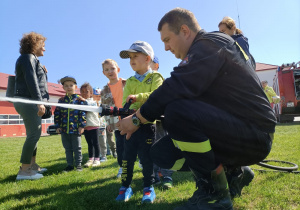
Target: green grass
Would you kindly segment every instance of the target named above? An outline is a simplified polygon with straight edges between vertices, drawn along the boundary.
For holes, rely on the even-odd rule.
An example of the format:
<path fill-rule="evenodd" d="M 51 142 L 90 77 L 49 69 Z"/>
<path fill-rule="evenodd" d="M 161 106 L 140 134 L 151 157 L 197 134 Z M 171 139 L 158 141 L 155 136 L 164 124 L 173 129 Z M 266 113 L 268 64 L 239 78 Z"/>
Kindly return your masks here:
<path fill-rule="evenodd" d="M 154 188 L 158 197 L 152 205 L 145 205 L 141 204 L 142 192 L 142 175 L 141 170 L 136 163 L 132 185 L 134 194 L 128 203 L 120 203 L 114 202 L 121 184 L 120 179 L 115 178 L 118 171 L 118 166 L 116 160 L 110 156 L 107 162 L 103 163 L 99 168 L 93 168 L 85 169 L 81 172 L 74 171 L 67 173 L 61 172 L 66 166 L 64 150 L 59 135 L 53 136 L 41 137 L 38 146 L 37 162 L 42 166 L 48 168 L 48 171 L 42 179 L 33 181 L 14 181 L 20 165 L 19 160 L 24 140 L 24 138 L 0 138 L 0 152 L 1 156 L 0 163 L 0 209 L 113 209 L 143 209 L 168 210 L 184 203 L 192 195 L 195 190 L 195 184 L 191 175 L 189 172 L 174 173 L 173 177 L 174 181 L 174 187 L 170 190 L 166 191 L 159 187 Z M 286 173 L 276 173 L 274 172 L 262 173 L 255 171 L 255 178 L 249 186 L 244 188 L 242 196 L 234 200 L 234 209 L 300 209 L 300 174 Z M 292 162 L 300 165 L 300 125 L 280 125 L 276 127 L 276 133 L 271 152 L 267 159 L 274 159 Z M 88 157 L 87 150 L 87 145 L 84 138 L 82 138 L 83 154 L 83 163 L 87 161 Z M 260 169 L 261 167 L 254 165 L 253 168 Z"/>

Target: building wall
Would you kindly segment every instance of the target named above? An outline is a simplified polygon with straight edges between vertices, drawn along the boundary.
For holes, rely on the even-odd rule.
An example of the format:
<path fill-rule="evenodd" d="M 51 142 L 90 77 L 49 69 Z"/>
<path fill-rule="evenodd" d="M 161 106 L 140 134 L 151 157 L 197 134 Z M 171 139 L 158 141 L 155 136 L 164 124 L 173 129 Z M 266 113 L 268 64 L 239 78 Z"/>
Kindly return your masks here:
<path fill-rule="evenodd" d="M 16 111 L 13 105 L 13 103 L 4 101 L 0 101 L 0 137 L 7 137 L 22 136 L 26 136 L 26 130 L 21 117 Z M 46 135 L 48 126 L 53 124 L 53 115 L 52 118 L 46 119 L 47 120 L 42 119 L 42 135 Z M 57 102 L 59 98 L 58 96 L 51 96 L 51 98 L 50 102 Z M 0 96 L 5 96 L 6 92 L 5 90 L 0 90 Z M 52 111 L 54 111 L 55 107 L 52 107 Z"/>
<path fill-rule="evenodd" d="M 271 87 L 273 87 L 273 79 L 276 73 L 276 70 L 278 69 L 272 69 L 272 70 L 256 71 L 257 74 L 261 82 L 262 81 L 266 80 L 268 81 L 268 85 Z"/>

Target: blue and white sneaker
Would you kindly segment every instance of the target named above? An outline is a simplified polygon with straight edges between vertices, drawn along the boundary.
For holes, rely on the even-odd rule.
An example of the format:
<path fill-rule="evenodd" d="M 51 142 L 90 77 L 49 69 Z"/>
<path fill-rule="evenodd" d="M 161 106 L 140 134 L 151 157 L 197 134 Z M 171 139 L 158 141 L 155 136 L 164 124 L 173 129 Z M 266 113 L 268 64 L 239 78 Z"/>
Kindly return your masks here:
<path fill-rule="evenodd" d="M 107 157 L 101 157 L 100 160 L 100 162 L 106 162 L 107 161 Z"/>
<path fill-rule="evenodd" d="M 122 201 L 126 202 L 130 199 L 133 194 L 132 188 L 130 187 L 127 188 L 123 186 L 119 189 L 119 194 L 116 199 L 116 201 Z"/>
<path fill-rule="evenodd" d="M 145 187 L 143 191 L 143 194 L 142 203 L 153 203 L 156 197 L 156 195 L 153 187 Z"/>

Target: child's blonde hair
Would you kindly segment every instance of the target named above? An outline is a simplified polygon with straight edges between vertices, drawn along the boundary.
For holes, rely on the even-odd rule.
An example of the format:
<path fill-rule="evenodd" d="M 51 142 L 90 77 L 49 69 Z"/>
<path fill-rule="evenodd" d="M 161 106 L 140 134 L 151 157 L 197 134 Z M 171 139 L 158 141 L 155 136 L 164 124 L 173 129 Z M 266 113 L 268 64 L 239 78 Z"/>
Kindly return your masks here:
<path fill-rule="evenodd" d="M 118 69 L 119 67 L 116 61 L 112 59 L 107 59 L 103 61 L 102 64 L 102 69 L 104 69 L 104 64 L 114 64 Z"/>
<path fill-rule="evenodd" d="M 241 30 L 237 28 L 236 27 L 235 21 L 230 17 L 226 16 L 226 18 L 225 16 L 219 24 L 218 27 L 223 24 L 226 25 L 227 28 L 231 30 L 233 28 L 235 28 L 235 34 L 243 34 Z"/>

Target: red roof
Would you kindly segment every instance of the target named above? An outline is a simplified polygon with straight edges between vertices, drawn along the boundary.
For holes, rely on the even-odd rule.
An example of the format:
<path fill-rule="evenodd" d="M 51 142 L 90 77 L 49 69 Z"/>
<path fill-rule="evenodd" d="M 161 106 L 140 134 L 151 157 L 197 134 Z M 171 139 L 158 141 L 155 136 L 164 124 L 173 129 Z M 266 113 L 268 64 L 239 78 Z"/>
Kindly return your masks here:
<path fill-rule="evenodd" d="M 64 92 L 63 88 L 61 84 L 52 83 L 48 82 L 48 87 L 49 95 L 58 96 L 64 96 L 65 94 L 65 90 Z M 9 74 L 1 73 L 0 71 L 0 89 L 6 90 L 7 88 L 8 80 L 8 76 L 12 76 Z M 78 87 L 75 93 L 80 94 L 80 91 Z"/>
<path fill-rule="evenodd" d="M 262 63 L 256 63 L 256 71 L 260 71 L 271 70 L 275 70 L 279 67 L 276 65 L 266 64 Z"/>

